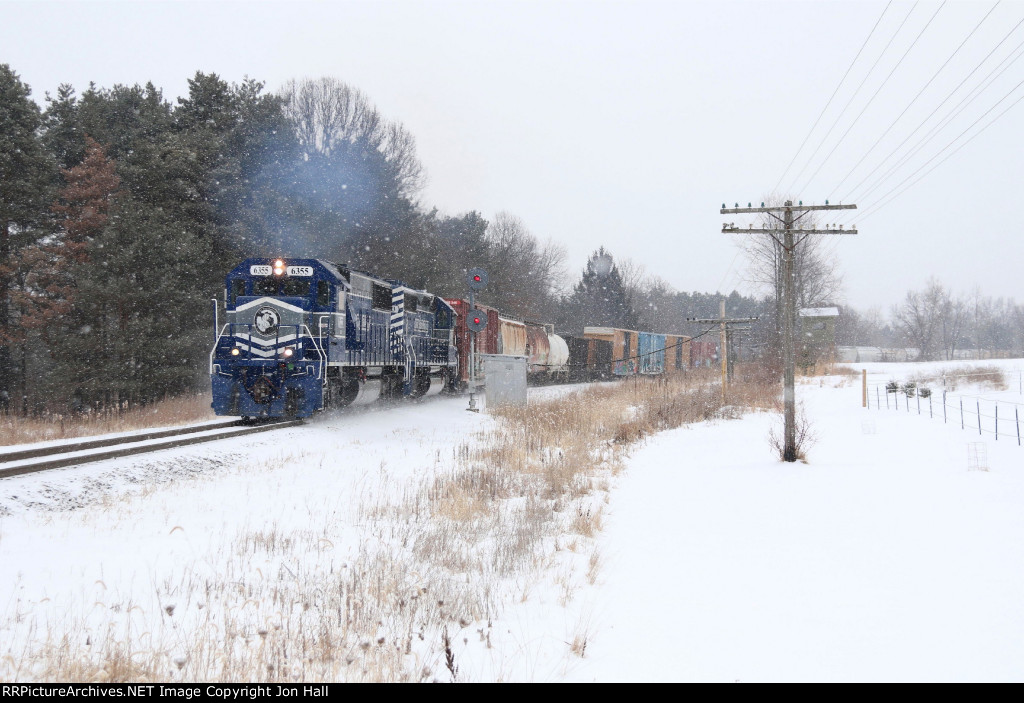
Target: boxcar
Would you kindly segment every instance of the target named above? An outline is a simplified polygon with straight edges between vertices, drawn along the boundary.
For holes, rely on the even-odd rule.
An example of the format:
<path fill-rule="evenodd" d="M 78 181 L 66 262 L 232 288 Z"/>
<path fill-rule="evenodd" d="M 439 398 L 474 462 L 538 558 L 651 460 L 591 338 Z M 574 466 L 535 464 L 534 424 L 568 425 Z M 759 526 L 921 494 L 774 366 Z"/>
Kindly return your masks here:
<path fill-rule="evenodd" d="M 665 371 L 665 355 L 666 339 L 665 335 L 645 332 L 639 332 L 638 337 L 638 370 L 640 374 L 649 375 L 662 375 Z"/>
<path fill-rule="evenodd" d="M 612 356 L 611 373 L 616 376 L 628 376 L 638 374 L 638 332 L 634 331 L 607 327 L 584 327 L 584 338 L 608 341 L 612 344 Z"/>
<path fill-rule="evenodd" d="M 683 372 L 689 367 L 690 361 L 690 337 L 679 335 L 666 335 L 665 367 L 668 372 Z"/>

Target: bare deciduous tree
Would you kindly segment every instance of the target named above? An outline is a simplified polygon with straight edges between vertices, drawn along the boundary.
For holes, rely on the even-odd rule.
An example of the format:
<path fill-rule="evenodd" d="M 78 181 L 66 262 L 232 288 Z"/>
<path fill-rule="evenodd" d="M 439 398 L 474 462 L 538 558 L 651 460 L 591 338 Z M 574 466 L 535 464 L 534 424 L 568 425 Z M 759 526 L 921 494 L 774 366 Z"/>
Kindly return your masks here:
<path fill-rule="evenodd" d="M 794 289 L 797 308 L 814 307 L 835 302 L 840 293 L 842 278 L 838 270 L 835 248 L 836 243 L 833 238 L 821 236 L 806 236 L 802 237 L 797 234 L 794 262 Z M 777 326 L 782 324 L 781 303 L 783 296 L 783 252 L 780 240 L 766 234 L 746 234 L 738 242 L 748 261 L 748 282 L 767 293 L 775 303 Z M 819 223 L 813 213 L 808 213 L 797 223 L 798 227 L 814 228 Z M 779 227 L 780 223 L 767 214 L 763 214 L 760 222 L 769 228 Z M 767 205 L 777 205 L 793 198 L 772 196 L 764 199 Z"/>
<path fill-rule="evenodd" d="M 942 357 L 948 359 L 954 358 L 967 325 L 969 308 L 964 300 L 956 298 L 934 277 L 929 279 L 923 291 L 908 291 L 903 304 L 893 307 L 892 316 L 897 328 L 907 343 L 919 350 L 919 360 L 930 360 Z"/>
<path fill-rule="evenodd" d="M 385 120 L 363 92 L 336 78 L 324 77 L 315 80 L 289 81 L 280 92 L 285 101 L 285 113 L 293 123 L 300 143 L 307 153 L 329 156 L 344 143 L 352 144 L 361 143 L 369 148 L 380 152 L 393 169 L 402 194 L 409 196 L 419 191 L 425 183 L 424 170 L 416 154 L 415 139 L 401 123 Z"/>
<path fill-rule="evenodd" d="M 549 313 L 546 307 L 564 279 L 565 249 L 551 240 L 541 246 L 520 218 L 506 212 L 499 212 L 488 227 L 485 239 L 488 245 L 488 267 L 490 280 L 485 298 L 507 301 L 510 314 L 525 317 L 542 316 Z"/>

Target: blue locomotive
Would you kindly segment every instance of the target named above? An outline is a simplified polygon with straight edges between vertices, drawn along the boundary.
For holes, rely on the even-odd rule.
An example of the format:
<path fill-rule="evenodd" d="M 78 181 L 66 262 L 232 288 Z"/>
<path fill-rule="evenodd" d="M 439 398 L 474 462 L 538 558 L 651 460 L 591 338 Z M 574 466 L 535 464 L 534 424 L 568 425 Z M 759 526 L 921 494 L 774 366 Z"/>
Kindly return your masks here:
<path fill-rule="evenodd" d="M 380 397 L 408 396 L 419 397 L 440 393 L 456 374 L 457 358 L 454 342 L 454 311 L 442 298 L 395 282 L 318 259 L 250 258 L 239 264 L 227 275 L 225 293 L 226 322 L 218 330 L 210 361 L 214 411 L 219 415 L 250 417 L 307 417 L 327 407 L 369 403 Z"/>

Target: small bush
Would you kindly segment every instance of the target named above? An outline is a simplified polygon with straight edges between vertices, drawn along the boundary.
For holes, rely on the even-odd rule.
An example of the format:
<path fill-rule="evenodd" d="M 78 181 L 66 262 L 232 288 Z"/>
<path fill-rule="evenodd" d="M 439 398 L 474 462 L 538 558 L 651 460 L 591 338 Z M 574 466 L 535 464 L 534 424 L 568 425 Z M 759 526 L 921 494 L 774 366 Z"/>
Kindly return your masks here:
<path fill-rule="evenodd" d="M 795 431 L 794 444 L 795 456 L 791 461 L 798 460 L 807 463 L 807 452 L 817 439 L 813 430 L 812 425 L 806 414 L 802 405 L 796 408 L 795 419 Z M 768 438 L 769 444 L 782 461 L 787 461 L 785 449 L 785 426 L 781 422 L 774 425 L 769 432 Z"/>

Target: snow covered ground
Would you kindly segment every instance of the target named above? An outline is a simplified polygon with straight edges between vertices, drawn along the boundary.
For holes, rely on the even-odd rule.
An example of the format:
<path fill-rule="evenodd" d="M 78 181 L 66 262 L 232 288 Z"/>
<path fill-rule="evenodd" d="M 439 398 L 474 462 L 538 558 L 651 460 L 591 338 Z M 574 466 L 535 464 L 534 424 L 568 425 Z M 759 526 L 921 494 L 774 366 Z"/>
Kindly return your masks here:
<path fill-rule="evenodd" d="M 637 452 L 613 497 L 600 547 L 608 559 L 600 582 L 584 607 L 593 635 L 585 657 L 569 669 L 567 679 L 586 681 L 674 680 L 751 681 L 1018 681 L 1024 679 L 1024 449 L 1006 437 L 998 441 L 914 414 L 861 409 L 860 383 L 836 387 L 836 378 L 797 388 L 818 437 L 807 464 L 781 465 L 768 456 L 763 440 L 773 419 L 766 415 L 663 433 Z M 919 374 L 922 365 L 868 365 L 871 382 Z M 988 471 L 968 471 L 968 445 L 981 439 L 987 447 Z M 1015 375 L 1011 395 L 1020 404 Z M 1018 362 L 1000 362 L 1009 370 L 1020 368 Z"/>
<path fill-rule="evenodd" d="M 578 533 L 542 542 L 540 574 L 497 579 L 482 617 L 468 605 L 478 574 L 468 571 L 444 585 L 456 597 L 430 607 L 451 610 L 450 662 L 427 646 L 438 633 L 415 629 L 417 620 L 381 619 L 377 638 L 351 643 L 354 655 L 394 644 L 422 664 L 424 680 L 525 681 L 997 681 L 1024 680 L 1024 450 L 1009 436 L 979 435 L 922 414 L 861 408 L 860 379 L 826 376 L 797 388 L 817 438 L 806 464 L 782 465 L 770 453 L 767 436 L 775 417 L 764 412 L 665 432 L 634 448 L 622 473 L 605 476 L 593 499 L 602 529 L 592 536 Z M 465 399 L 438 398 L 414 405 L 334 413 L 304 427 L 0 482 L 0 680 L 40 680 L 56 656 L 85 657 L 105 638 L 158 652 L 155 669 L 169 680 L 183 680 L 216 657 L 229 658 L 238 669 L 221 668 L 227 678 L 274 642 L 275 631 L 315 627 L 327 617 L 358 618 L 356 607 L 326 589 L 365 558 L 371 542 L 378 565 L 422 536 L 414 516 L 404 525 L 380 522 L 383 504 L 418 505 L 409 497 L 455 466 L 455 446 L 494 424 L 486 414 L 465 413 Z M 911 377 L 925 365 L 867 365 L 872 384 Z M 430 575 L 405 573 L 398 566 L 396 608 L 408 608 L 407 585 L 432 583 Z M 1009 390 L 997 395 L 1004 414 L 1023 401 L 1013 374 Z M 969 470 L 968 451 L 983 441 L 986 470 Z M 231 645 L 215 652 L 198 642 L 203 637 Z M 1018 375 L 1023 362 L 993 362 Z M 961 385 L 958 392 L 993 395 L 990 390 Z M 565 389 L 541 389 L 537 395 L 572 393 Z M 435 596 L 418 586 L 411 598 Z"/>

